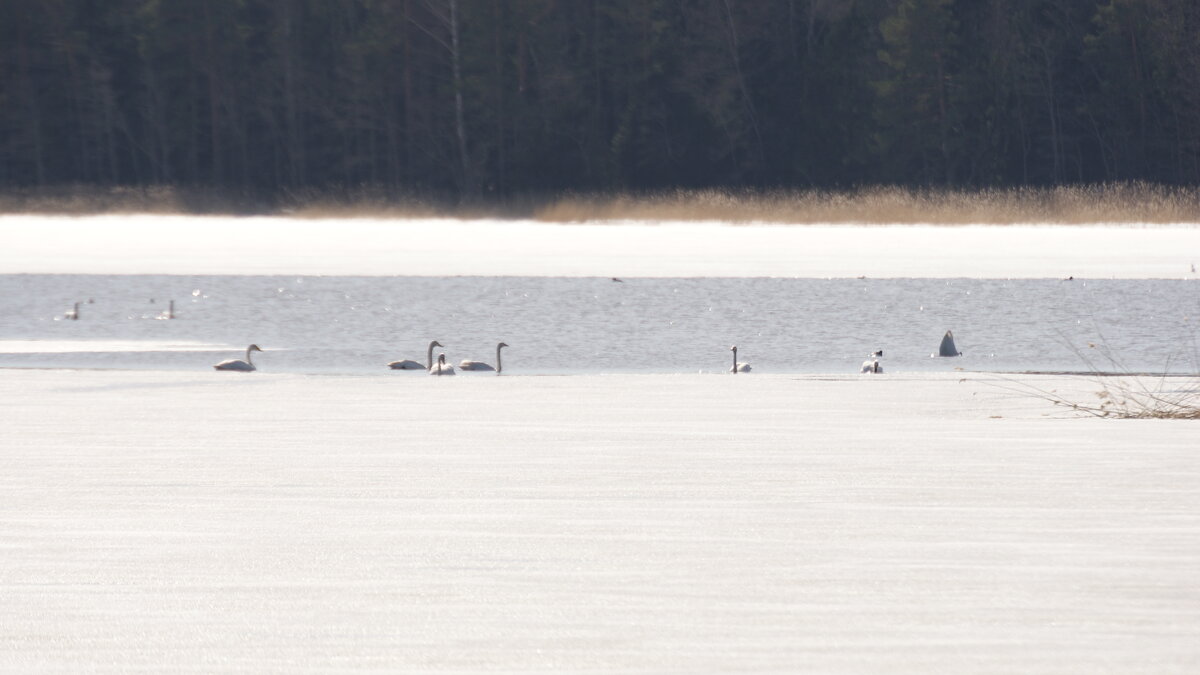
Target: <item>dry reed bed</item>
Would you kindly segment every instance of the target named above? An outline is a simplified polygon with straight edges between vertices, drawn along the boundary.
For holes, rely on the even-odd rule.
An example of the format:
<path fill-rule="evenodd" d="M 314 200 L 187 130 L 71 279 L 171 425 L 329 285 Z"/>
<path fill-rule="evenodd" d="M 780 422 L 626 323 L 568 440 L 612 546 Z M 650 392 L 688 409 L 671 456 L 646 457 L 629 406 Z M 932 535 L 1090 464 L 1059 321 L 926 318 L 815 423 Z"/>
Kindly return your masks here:
<path fill-rule="evenodd" d="M 1103 341 L 1088 343 L 1087 349 L 1071 348 L 1087 369 L 1079 376 L 1095 385 L 1094 399 L 1081 399 L 1077 396 L 1045 388 L 1029 381 L 1001 377 L 1000 388 L 1022 395 L 1032 397 L 1085 416 L 1122 419 L 1169 419 L 1200 420 L 1200 375 L 1185 375 L 1171 374 L 1173 363 L 1169 363 L 1160 374 L 1134 372 L 1124 364 L 1119 356 Z M 1200 372 L 1200 346 L 1193 335 L 1186 358 L 1192 373 Z"/>
<path fill-rule="evenodd" d="M 993 189 L 972 191 L 888 187 L 843 191 L 784 191 L 745 193 L 713 190 L 669 192 L 647 197 L 607 196 L 563 197 L 537 210 L 538 220 L 561 222 L 592 220 L 714 220 L 732 222 L 883 224 L 936 224 L 940 225 L 1041 223 L 1048 224 L 1139 223 L 1159 224 L 1200 223 L 1200 191 L 1144 184 L 1044 188 Z"/>
<path fill-rule="evenodd" d="M 83 215 L 106 213 L 144 213 L 278 215 L 307 218 L 407 218 L 422 217 L 530 219 L 563 223 L 619 220 L 757 222 L 788 224 L 1007 224 L 1030 223 L 1067 225 L 1105 223 L 1200 224 L 1200 188 L 1179 188 L 1143 183 L 1123 183 L 1085 186 L 967 190 L 879 187 L 850 190 L 675 190 L 652 193 L 610 194 L 574 194 L 495 201 L 484 200 L 467 204 L 401 194 L 378 187 L 362 187 L 346 190 L 308 189 L 277 195 L 268 200 L 233 192 L 168 188 L 108 188 L 69 186 L 0 192 L 0 213 L 29 213 Z"/>
<path fill-rule="evenodd" d="M 999 387 L 1017 394 L 1043 400 L 1055 406 L 1085 416 L 1120 419 L 1159 419 L 1200 420 L 1200 379 L 1193 377 L 1110 374 L 1094 373 L 1085 377 L 1095 384 L 1094 400 L 1081 400 L 1053 389 L 1045 389 L 1031 383 L 1007 378 Z"/>

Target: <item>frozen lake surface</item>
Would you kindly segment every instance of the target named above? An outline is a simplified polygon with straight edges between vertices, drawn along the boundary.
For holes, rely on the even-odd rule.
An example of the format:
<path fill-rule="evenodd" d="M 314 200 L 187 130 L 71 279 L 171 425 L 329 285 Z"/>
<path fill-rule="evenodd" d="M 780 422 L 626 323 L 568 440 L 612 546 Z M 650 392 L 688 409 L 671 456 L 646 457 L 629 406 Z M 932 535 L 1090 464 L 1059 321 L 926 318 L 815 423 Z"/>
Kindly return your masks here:
<path fill-rule="evenodd" d="M 255 357 L 261 370 L 279 372 L 380 373 L 388 361 L 405 358 L 424 362 L 427 342 L 438 339 L 452 364 L 466 358 L 493 362 L 496 342 L 506 341 L 505 367 L 512 374 L 669 373 L 721 372 L 730 366 L 730 345 L 760 373 L 854 373 L 868 353 L 883 348 L 888 371 L 1000 370 L 1086 371 L 1086 357 L 1102 370 L 1118 369 L 1088 344 L 1102 345 L 1120 357 L 1120 369 L 1153 372 L 1197 372 L 1196 326 L 1200 318 L 1200 288 L 1194 280 L 1086 280 L 662 278 L 490 277 L 361 277 L 98 275 L 4 275 L 0 277 L 0 366 L 201 370 L 256 343 L 267 351 Z M 954 332 L 962 358 L 931 359 L 946 329 Z M 77 322 L 61 318 L 78 301 L 83 301 Z M 176 319 L 160 319 L 174 298 Z"/>
<path fill-rule="evenodd" d="M 824 673 L 1195 673 L 1200 655 L 1200 463 L 1194 423 L 1079 419 L 997 388 L 989 375 L 849 376 L 615 376 L 451 378 L 142 371 L 3 370 L 0 379 L 0 486 L 0 670 L 24 672 Z M 1026 383 L 1094 399 L 1092 383 L 1022 375 Z"/>
<path fill-rule="evenodd" d="M 1196 372 L 1200 227 L 889 228 L 325 221 L 159 217 L 0 218 L 0 671 L 25 673 L 224 672 L 639 673 L 1195 673 L 1200 659 L 1200 460 L 1194 421 L 1081 419 L 1030 394 L 1034 388 L 1088 404 L 1105 385 L 1088 378 L 1015 373 L 1111 367 L 1089 342 L 1111 350 L 1124 370 Z M 493 360 L 495 342 L 505 340 L 505 377 L 433 378 L 383 367 L 394 358 L 422 359 L 431 338 L 451 357 Z M 255 375 L 213 372 L 211 363 L 240 355 L 251 341 L 264 346 Z M 885 375 L 858 375 L 858 365 L 874 349 L 885 349 Z M 1195 396 L 1196 378 L 1162 378 L 1149 385 Z M 948 328 L 965 356 L 929 358 Z M 734 342 L 755 373 L 724 376 Z M 174 299 L 176 319 L 159 319 Z M 62 315 L 81 301 L 78 321 Z"/>

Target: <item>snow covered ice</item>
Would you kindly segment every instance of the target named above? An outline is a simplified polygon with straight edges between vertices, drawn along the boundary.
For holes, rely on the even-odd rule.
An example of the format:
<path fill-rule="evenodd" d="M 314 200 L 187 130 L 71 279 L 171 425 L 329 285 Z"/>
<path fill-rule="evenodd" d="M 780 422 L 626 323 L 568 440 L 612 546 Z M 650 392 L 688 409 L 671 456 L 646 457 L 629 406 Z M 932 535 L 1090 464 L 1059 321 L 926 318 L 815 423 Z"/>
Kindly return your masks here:
<path fill-rule="evenodd" d="M 956 226 L 730 225 L 713 222 L 666 223 L 616 222 L 559 224 L 528 221 L 386 220 L 338 220 L 119 215 L 80 218 L 0 215 L 0 273 L 159 274 L 489 275 L 711 277 L 832 277 L 1118 278 L 1196 278 L 1192 265 L 1200 261 L 1200 228 L 1188 225 L 1104 226 Z"/>
<path fill-rule="evenodd" d="M 212 351 L 194 367 L 98 368 L 87 351 L 73 357 L 88 366 L 0 368 L 0 670 L 7 672 L 466 672 L 1191 673 L 1200 660 L 1200 465 L 1194 422 L 1079 418 L 1006 388 L 1014 379 L 1081 400 L 1094 399 L 1095 383 L 1079 377 L 893 370 L 874 377 L 856 373 L 865 350 L 836 373 L 674 374 L 523 375 L 505 352 L 505 374 L 433 378 L 394 372 L 270 372 L 270 344 L 252 374 L 213 372 L 209 363 L 240 354 Z M 69 264 L 36 256 L 34 236 L 0 249 L 0 271 L 10 274 L 163 272 L 123 244 L 138 238 L 117 225 L 104 241 L 125 267 L 105 269 L 104 248 Z M 384 262 L 367 244 L 323 262 L 297 252 L 318 252 L 326 232 L 212 273 L 277 272 L 292 265 L 341 275 Z M 208 340 L 170 334 L 154 347 L 166 355 L 221 348 Z M 47 350 L 13 338 L 5 348 L 15 358 L 40 349 L 66 359 L 75 340 L 54 341 Z M 1001 276 L 1038 276 L 1063 262 L 1019 258 Z M 138 342 L 116 333 L 97 342 L 98 353 L 135 353 Z M 179 273 L 205 273 L 211 259 L 178 253 Z M 1168 265 L 1149 253 L 1106 276 Z M 622 258 L 607 275 L 651 270 L 651 263 Z M 1192 230 L 1177 227 L 1174 245 L 1176 258 L 1191 245 Z M 695 269 L 720 277 L 719 262 L 692 259 Z M 852 278 L 856 253 L 830 261 Z M 496 262 L 493 274 L 531 274 Z M 1064 227 L 1077 239 L 1086 255 L 1088 233 Z M 926 263 L 909 258 L 895 269 L 910 272 Z M 0 218 L 0 234 L 13 237 L 12 221 Z"/>
<path fill-rule="evenodd" d="M 1200 655 L 1194 638 L 1200 622 L 1200 466 L 1192 424 L 1047 417 L 1041 404 L 1006 395 L 980 376 L 961 383 L 956 377 L 625 376 L 426 378 L 15 369 L 2 378 L 5 503 L 0 552 L 0 663 L 13 672 L 150 669 L 175 671 L 706 672 L 1188 672 Z"/>

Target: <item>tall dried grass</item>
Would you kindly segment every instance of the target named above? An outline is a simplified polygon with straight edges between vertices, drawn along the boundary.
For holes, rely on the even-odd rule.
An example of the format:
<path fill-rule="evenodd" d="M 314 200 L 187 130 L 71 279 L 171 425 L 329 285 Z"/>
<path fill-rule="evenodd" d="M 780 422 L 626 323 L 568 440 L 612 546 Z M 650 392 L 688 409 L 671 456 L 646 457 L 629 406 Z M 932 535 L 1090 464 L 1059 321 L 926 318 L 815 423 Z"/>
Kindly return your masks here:
<path fill-rule="evenodd" d="M 1171 375 L 1170 364 L 1159 374 L 1134 372 L 1125 366 L 1114 352 L 1103 343 L 1088 343 L 1088 352 L 1077 348 L 1072 349 L 1086 366 L 1084 377 L 1095 385 L 1094 399 L 1082 400 L 1055 390 L 1041 387 L 1026 380 L 1002 378 L 1000 388 L 1026 396 L 1030 396 L 1082 415 L 1105 418 L 1128 419 L 1179 419 L 1200 420 L 1200 375 Z M 1199 367 L 1197 346 L 1193 337 L 1191 348 L 1191 370 L 1198 373 Z"/>
<path fill-rule="evenodd" d="M 1178 188 L 1145 183 L 1117 183 L 1104 185 L 970 190 L 875 187 L 850 190 L 675 190 L 652 193 L 580 193 L 460 202 L 441 196 L 399 192 L 379 186 L 328 189 L 316 188 L 264 195 L 212 189 L 65 186 L 0 192 L 0 213 L 34 213 L 80 215 L 107 213 L 255 214 L 315 218 L 530 218 L 546 222 L 587 222 L 619 220 L 757 222 L 787 224 L 985 224 L 1200 223 L 1200 188 Z"/>
<path fill-rule="evenodd" d="M 760 222 L 794 224 L 836 223 L 841 224 L 983 224 L 1200 223 L 1200 190 L 1175 188 L 1143 183 L 1126 183 L 1088 186 L 967 190 L 879 187 L 845 191 L 814 190 L 798 191 L 743 192 L 718 190 L 674 191 L 645 196 L 564 196 L 536 210 L 535 217 L 544 221 L 566 222 L 592 220 L 715 220 L 727 222 Z"/>
<path fill-rule="evenodd" d="M 1181 419 L 1200 420 L 1200 379 L 1162 376 L 1148 379 L 1144 376 L 1111 375 L 1107 376 L 1096 375 L 1091 378 L 1096 385 L 1095 400 L 1083 401 L 1063 395 L 1056 390 L 1041 388 L 1026 382 L 1009 384 L 1003 387 L 1021 394 L 1043 400 L 1053 405 L 1087 416 L 1121 419 Z"/>
<path fill-rule="evenodd" d="M 184 205 L 179 199 L 176 190 L 164 187 L 130 188 L 102 188 L 78 185 L 59 186 L 21 189 L 11 188 L 0 192 L 0 213 L 26 213 L 64 215 L 81 215 L 130 212 L 149 213 L 177 213 L 185 211 Z"/>
<path fill-rule="evenodd" d="M 106 187 L 87 185 L 61 185 L 24 189 L 16 188 L 0 191 L 0 213 L 15 213 L 81 216 L 103 214 L 134 214 L 252 215 L 273 213 L 275 209 L 255 195 L 228 190 L 201 188 L 181 188 L 166 186 L 128 186 Z"/>

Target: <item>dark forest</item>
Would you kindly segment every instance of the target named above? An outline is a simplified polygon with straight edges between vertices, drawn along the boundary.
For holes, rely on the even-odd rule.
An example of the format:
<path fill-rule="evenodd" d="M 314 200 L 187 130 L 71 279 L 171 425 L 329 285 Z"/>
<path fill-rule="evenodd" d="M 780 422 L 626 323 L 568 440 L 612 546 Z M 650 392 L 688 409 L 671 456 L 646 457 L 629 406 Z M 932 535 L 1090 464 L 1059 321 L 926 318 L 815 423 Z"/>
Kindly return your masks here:
<path fill-rule="evenodd" d="M 466 201 L 569 192 L 631 192 L 680 188 L 849 188 L 886 185 L 973 189 L 1131 182 L 1192 187 L 1200 178 L 1200 4 L 1192 0 L 1 0 L 0 5 L 0 185 L 11 190 L 59 185 L 204 187 L 267 198 L 300 190 L 376 189 L 391 194 L 431 194 Z"/>

